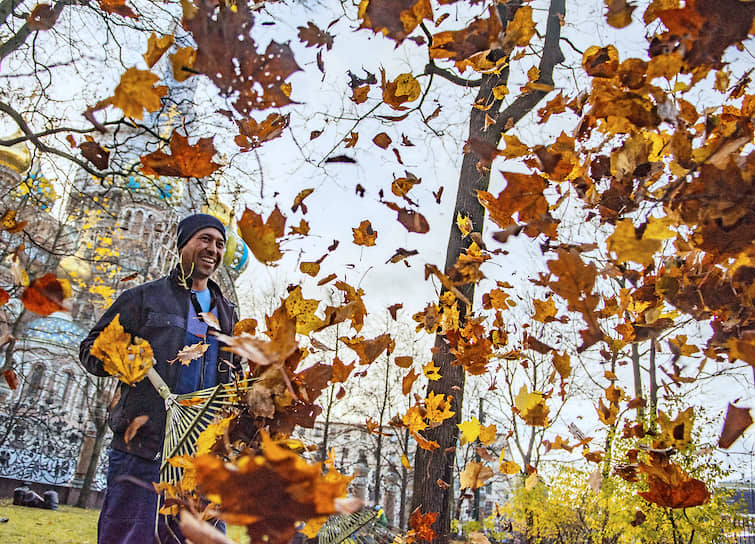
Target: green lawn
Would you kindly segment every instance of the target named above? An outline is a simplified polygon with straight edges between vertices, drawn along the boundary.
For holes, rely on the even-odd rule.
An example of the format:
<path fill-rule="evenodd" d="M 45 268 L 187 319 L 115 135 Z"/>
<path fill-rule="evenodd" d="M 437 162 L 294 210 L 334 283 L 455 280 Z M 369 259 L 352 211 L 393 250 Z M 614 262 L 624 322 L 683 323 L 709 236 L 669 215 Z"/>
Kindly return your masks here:
<path fill-rule="evenodd" d="M 4 544 L 96 544 L 96 530 L 99 511 L 78 508 L 62 505 L 55 511 L 17 506 L 13 506 L 11 499 L 0 499 L 0 518 L 9 518 L 8 522 L 0 524 L 0 542 Z M 229 535 L 235 542 L 248 542 L 243 527 L 229 527 Z"/>

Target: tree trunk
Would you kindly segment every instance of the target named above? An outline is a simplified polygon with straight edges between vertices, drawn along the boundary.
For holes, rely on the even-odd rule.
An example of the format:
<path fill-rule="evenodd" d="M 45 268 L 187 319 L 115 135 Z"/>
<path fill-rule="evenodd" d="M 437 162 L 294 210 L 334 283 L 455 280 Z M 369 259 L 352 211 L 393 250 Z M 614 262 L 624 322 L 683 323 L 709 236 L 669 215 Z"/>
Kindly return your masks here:
<path fill-rule="evenodd" d="M 88 507 L 89 500 L 91 493 L 91 488 L 98 468 L 100 455 L 103 447 L 107 430 L 107 418 L 105 416 L 97 422 L 95 442 L 93 446 L 86 473 L 76 505 L 77 507 L 84 508 Z"/>
<path fill-rule="evenodd" d="M 458 424 L 461 420 L 465 376 L 463 367 L 454 365 L 455 359 L 444 336 L 440 334 L 436 336 L 433 362 L 439 369 L 442 378 L 428 383 L 427 392 L 452 396 L 451 408 L 456 414 L 438 426 L 425 432 L 425 437 L 438 443 L 439 447 L 431 452 L 418 447 L 416 455 L 412 503 L 412 510 L 419 508 L 422 513 L 439 512 L 434 527 L 438 544 L 447 544 L 450 537 L 450 525 L 453 508 L 453 485 L 455 458 L 455 449 L 458 437 Z M 498 73 L 484 74 L 475 102 L 486 106 L 486 111 L 476 108 L 470 109 L 469 140 L 475 139 L 494 146 L 498 145 L 502 135 L 532 110 L 548 92 L 534 91 L 520 95 L 501 112 L 502 101 L 494 100 L 492 88 L 507 83 L 509 72 L 508 65 Z M 482 233 L 485 211 L 476 194 L 489 188 L 490 168 L 477 168 L 479 158 L 470 150 L 464 153 L 460 174 L 453 218 L 460 214 L 470 217 L 475 231 Z M 565 13 L 565 0 L 552 0 L 550 5 L 543 54 L 540 64 L 540 83 L 553 84 L 553 67 L 564 59 L 559 46 L 561 22 Z M 449 235 L 444 272 L 452 268 L 467 246 L 458 229 L 452 227 Z M 496 6 L 504 29 L 522 3 L 518 0 Z M 475 288 L 474 283 L 458 287 L 464 296 L 473 304 Z M 460 327 L 473 308 L 460 307 Z M 439 73 L 432 62 L 426 69 L 426 73 Z M 486 120 L 488 116 L 496 121 L 486 129 Z"/>

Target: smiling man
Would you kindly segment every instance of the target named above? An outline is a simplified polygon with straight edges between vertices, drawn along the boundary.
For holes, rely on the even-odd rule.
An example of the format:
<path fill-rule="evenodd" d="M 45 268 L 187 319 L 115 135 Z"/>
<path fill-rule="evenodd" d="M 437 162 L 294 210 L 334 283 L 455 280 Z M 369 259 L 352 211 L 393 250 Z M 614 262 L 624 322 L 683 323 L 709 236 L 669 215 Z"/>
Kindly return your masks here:
<path fill-rule="evenodd" d="M 226 240 L 225 227 L 216 217 L 205 214 L 195 214 L 182 219 L 177 230 L 178 265 L 167 276 L 125 291 L 103 315 L 79 348 L 81 362 L 90 373 L 106 377 L 102 362 L 91 354 L 92 345 L 99 334 L 117 315 L 126 332 L 148 340 L 154 352 L 156 370 L 174 393 L 188 393 L 230 381 L 235 370 L 231 354 L 220 350 L 216 337 L 207 334 L 208 326 L 199 315 L 210 312 L 217 320 L 223 334 L 231 334 L 237 319 L 233 305 L 224 297 L 219 288 L 210 278 L 222 262 Z M 156 541 L 165 542 L 184 542 L 176 525 L 160 516 L 157 526 L 157 497 L 149 482 L 158 482 L 166 415 L 164 403 L 147 379 L 132 387 L 121 383 L 117 401 L 109 415 L 109 425 L 113 432 L 109 461 L 106 493 L 98 525 L 98 544 L 127 543 L 145 544 Z M 198 343 L 208 344 L 203 355 L 187 364 L 173 363 L 180 348 Z M 126 431 L 135 419 L 146 420 L 127 442 Z"/>

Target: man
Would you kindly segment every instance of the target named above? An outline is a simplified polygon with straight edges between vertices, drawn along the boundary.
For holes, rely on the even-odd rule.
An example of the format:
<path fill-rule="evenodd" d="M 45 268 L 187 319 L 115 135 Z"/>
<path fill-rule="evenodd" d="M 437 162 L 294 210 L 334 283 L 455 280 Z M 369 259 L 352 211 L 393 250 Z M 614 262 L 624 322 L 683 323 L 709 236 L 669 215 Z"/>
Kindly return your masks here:
<path fill-rule="evenodd" d="M 216 338 L 207 334 L 208 327 L 198 314 L 209 312 L 217 318 L 222 333 L 231 334 L 237 319 L 233 305 L 222 295 L 218 285 L 209 279 L 222 262 L 226 238 L 224 225 L 216 218 L 203 213 L 185 217 L 178 225 L 177 236 L 179 263 L 168 276 L 125 291 L 103 315 L 80 346 L 80 360 L 89 372 L 98 376 L 106 376 L 102 362 L 90 353 L 96 337 L 117 315 L 126 332 L 147 340 L 153 349 L 156 369 L 174 393 L 187 393 L 230 381 L 234 370 L 232 354 L 220 350 Z M 166 417 L 164 402 L 146 378 L 134 386 L 120 384 L 120 395 L 109 416 L 109 425 L 113 432 L 105 497 L 98 524 L 98 544 L 147 544 L 155 541 L 155 525 L 158 497 L 149 484 L 158 481 Z M 171 362 L 181 348 L 199 342 L 210 344 L 203 356 L 187 365 Z M 159 516 L 158 537 L 160 542 L 182 542 L 182 537 L 173 523 L 166 527 L 164 516 Z M 127 444 L 124 435 L 130 423 L 139 415 L 149 417 Z M 139 486 L 134 480 L 145 482 L 147 486 Z"/>

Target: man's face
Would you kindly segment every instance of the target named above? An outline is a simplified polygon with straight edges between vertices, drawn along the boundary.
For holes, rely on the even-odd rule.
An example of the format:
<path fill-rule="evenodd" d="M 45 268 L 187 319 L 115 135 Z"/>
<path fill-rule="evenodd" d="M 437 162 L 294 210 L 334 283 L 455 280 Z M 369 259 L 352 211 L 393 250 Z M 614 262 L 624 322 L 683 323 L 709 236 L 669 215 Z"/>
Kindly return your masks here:
<path fill-rule="evenodd" d="M 181 249 L 180 256 L 184 271 L 187 273 L 191 270 L 191 276 L 195 278 L 208 278 L 219 266 L 223 257 L 225 246 L 225 242 L 221 233 L 216 229 L 211 227 L 207 227 L 196 232 L 183 248 Z"/>

